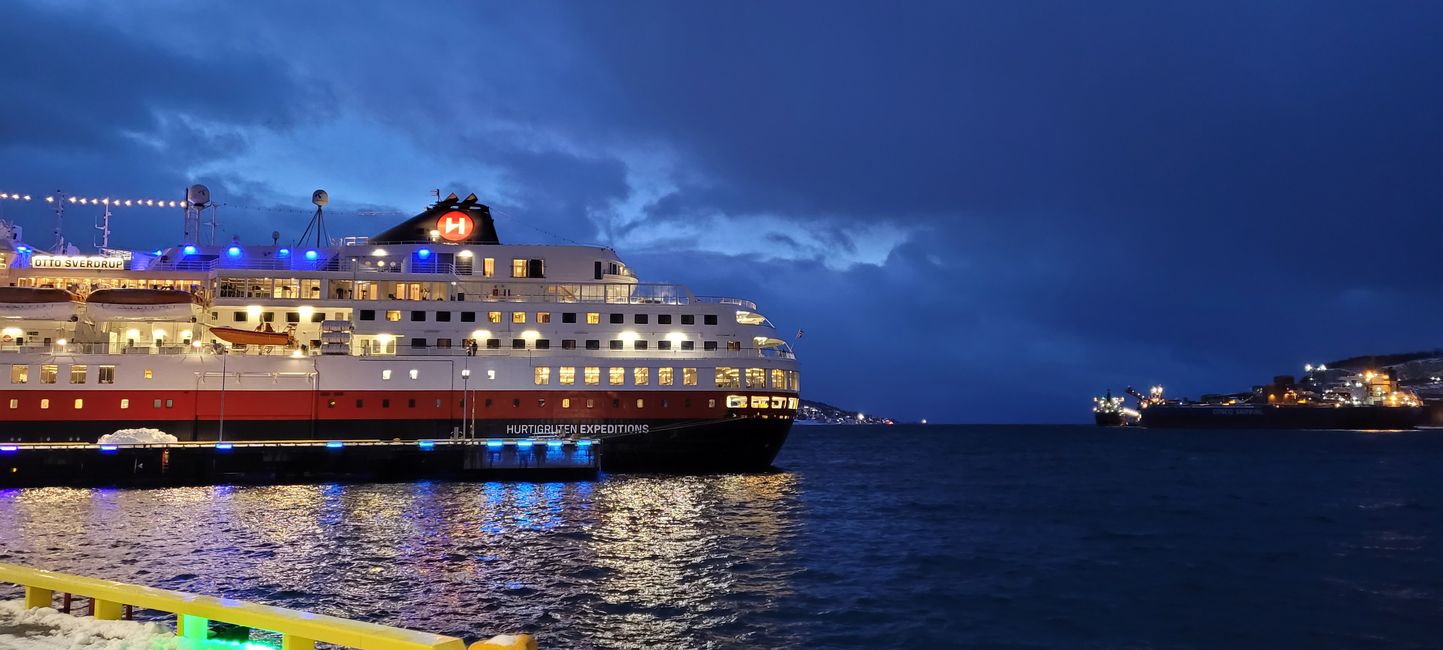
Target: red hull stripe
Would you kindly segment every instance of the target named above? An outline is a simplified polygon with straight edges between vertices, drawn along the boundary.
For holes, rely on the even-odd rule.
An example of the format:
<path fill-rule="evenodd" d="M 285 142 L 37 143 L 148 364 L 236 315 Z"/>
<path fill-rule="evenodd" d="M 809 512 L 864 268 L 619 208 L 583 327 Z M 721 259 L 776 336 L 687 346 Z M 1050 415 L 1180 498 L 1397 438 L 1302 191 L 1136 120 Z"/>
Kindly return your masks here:
<path fill-rule="evenodd" d="M 227 391 L 224 397 L 224 417 L 228 420 L 315 420 L 328 421 L 365 420 L 458 419 L 473 414 L 477 420 L 537 420 L 596 419 L 659 420 L 723 418 L 732 413 L 791 413 L 788 400 L 795 394 L 737 389 L 730 391 L 574 391 L 472 391 L 473 405 L 466 405 L 462 391 Z M 220 391 L 84 391 L 71 389 L 51 391 L 0 391 L 0 422 L 44 420 L 64 421 L 165 420 L 215 420 L 221 417 L 222 401 Z M 746 408 L 727 408 L 727 395 L 745 395 L 750 399 Z M 768 397 L 768 408 L 751 408 L 750 397 Z"/>

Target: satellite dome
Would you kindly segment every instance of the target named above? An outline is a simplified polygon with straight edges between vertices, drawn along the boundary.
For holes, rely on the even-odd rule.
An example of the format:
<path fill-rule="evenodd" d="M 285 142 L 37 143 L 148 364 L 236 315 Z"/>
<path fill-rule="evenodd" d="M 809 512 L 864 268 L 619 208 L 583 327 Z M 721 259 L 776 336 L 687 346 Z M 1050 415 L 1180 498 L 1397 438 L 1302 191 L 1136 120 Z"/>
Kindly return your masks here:
<path fill-rule="evenodd" d="M 199 207 L 204 206 L 210 202 L 210 194 L 208 188 L 201 184 L 194 184 L 187 189 L 187 201 L 191 204 Z"/>
<path fill-rule="evenodd" d="M 312 203 L 318 206 L 323 206 L 329 203 L 329 198 L 327 192 L 322 189 L 318 189 L 313 192 L 312 199 Z"/>

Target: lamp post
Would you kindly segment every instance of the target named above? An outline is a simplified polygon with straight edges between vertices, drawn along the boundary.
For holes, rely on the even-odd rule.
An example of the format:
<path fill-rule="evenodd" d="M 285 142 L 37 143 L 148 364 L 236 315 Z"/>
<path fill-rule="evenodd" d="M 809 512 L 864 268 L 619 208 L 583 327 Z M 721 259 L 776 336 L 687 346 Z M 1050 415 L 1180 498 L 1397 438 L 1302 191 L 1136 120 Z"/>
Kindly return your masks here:
<path fill-rule="evenodd" d="M 463 417 L 462 438 L 469 438 L 470 428 L 468 414 L 470 404 L 469 385 L 469 379 L 471 372 L 469 368 L 464 368 L 461 372 L 463 379 L 463 394 L 462 413 Z"/>

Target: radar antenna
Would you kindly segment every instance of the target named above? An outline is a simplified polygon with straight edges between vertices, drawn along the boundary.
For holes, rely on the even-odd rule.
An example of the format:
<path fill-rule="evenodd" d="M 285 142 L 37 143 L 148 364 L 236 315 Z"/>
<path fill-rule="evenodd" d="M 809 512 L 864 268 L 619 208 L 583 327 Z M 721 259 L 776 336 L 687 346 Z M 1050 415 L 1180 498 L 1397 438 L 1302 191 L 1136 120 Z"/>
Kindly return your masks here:
<path fill-rule="evenodd" d="M 316 237 L 316 247 L 319 248 L 330 243 L 324 224 L 323 208 L 329 201 L 328 193 L 322 189 L 318 189 L 313 192 L 311 201 L 316 207 L 316 211 L 308 225 L 298 241 L 297 246 L 302 246 L 314 227 Z"/>

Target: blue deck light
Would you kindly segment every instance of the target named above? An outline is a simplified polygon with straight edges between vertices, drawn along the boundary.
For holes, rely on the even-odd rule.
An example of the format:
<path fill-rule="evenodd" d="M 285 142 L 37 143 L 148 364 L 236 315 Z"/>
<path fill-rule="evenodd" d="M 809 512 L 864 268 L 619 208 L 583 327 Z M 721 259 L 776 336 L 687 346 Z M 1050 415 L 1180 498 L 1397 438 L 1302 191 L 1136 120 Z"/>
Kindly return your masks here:
<path fill-rule="evenodd" d="M 593 441 L 584 439 L 582 440 L 578 440 L 576 443 L 579 448 L 587 448 L 591 446 L 592 442 Z"/>
<path fill-rule="evenodd" d="M 532 447 L 533 441 L 529 439 L 521 439 L 516 442 L 517 448 L 520 449 L 528 449 Z"/>
<path fill-rule="evenodd" d="M 307 260 L 313 261 L 317 259 L 318 255 L 317 251 L 313 250 L 307 250 L 304 255 Z"/>
<path fill-rule="evenodd" d="M 18 452 L 19 448 L 17 445 L 0 445 L 0 453 L 13 453 Z"/>
<path fill-rule="evenodd" d="M 329 449 L 339 449 L 343 447 L 344 443 L 340 441 L 328 441 L 325 446 Z"/>
<path fill-rule="evenodd" d="M 232 246 L 227 249 L 227 254 L 232 257 L 237 257 L 241 255 L 241 251 L 240 247 L 236 246 Z"/>
<path fill-rule="evenodd" d="M 163 250 L 162 249 L 158 249 L 151 252 L 155 255 L 159 256 L 163 254 Z"/>
<path fill-rule="evenodd" d="M 222 442 L 215 444 L 214 448 L 218 451 L 229 451 L 233 449 L 233 444 L 226 442 Z"/>
<path fill-rule="evenodd" d="M 17 247 L 17 251 L 23 254 L 31 252 L 31 249 L 27 246 L 22 245 Z"/>
<path fill-rule="evenodd" d="M 425 451 L 429 451 L 434 449 L 435 445 L 434 441 L 428 440 L 418 440 L 418 446 L 421 450 Z"/>
<path fill-rule="evenodd" d="M 197 247 L 193 245 L 185 245 L 182 250 L 185 255 L 194 255 L 197 251 Z"/>
<path fill-rule="evenodd" d="M 420 248 L 422 249 L 417 250 L 417 256 L 422 259 L 427 259 L 431 254 L 431 250 L 424 248 Z"/>
<path fill-rule="evenodd" d="M 504 443 L 500 440 L 488 440 L 486 444 L 487 444 L 488 449 L 499 449 L 503 447 Z"/>
<path fill-rule="evenodd" d="M 552 440 L 547 442 L 548 448 L 555 449 L 561 448 L 563 443 L 558 440 Z"/>
<path fill-rule="evenodd" d="M 102 453 L 115 453 L 118 448 L 116 445 L 102 444 L 99 448 Z"/>
<path fill-rule="evenodd" d="M 290 252 L 288 248 L 282 248 L 277 251 L 278 257 L 285 257 L 289 256 Z"/>

